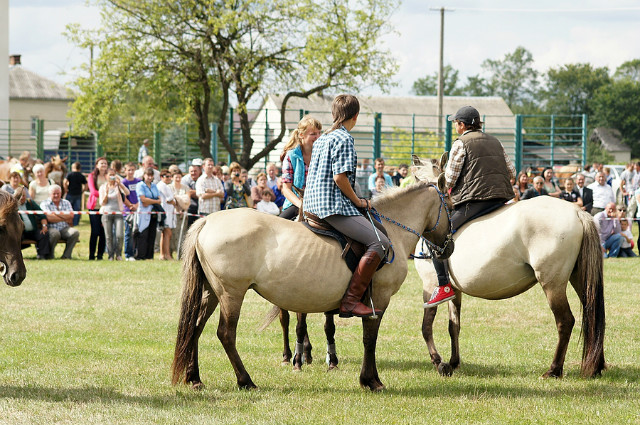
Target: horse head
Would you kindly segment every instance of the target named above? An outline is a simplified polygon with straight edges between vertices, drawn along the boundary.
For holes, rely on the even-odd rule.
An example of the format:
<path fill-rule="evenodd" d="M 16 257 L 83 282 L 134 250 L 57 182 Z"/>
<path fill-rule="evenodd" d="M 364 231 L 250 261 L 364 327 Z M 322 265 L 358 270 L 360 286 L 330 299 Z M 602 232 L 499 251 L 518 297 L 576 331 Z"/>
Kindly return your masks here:
<path fill-rule="evenodd" d="M 23 187 L 18 188 L 13 196 L 4 191 L 0 191 L 0 238 L 3 242 L 0 245 L 0 274 L 8 286 L 19 286 L 26 277 L 26 268 L 23 260 L 21 248 L 21 239 L 24 226 L 22 219 L 18 216 L 18 203 L 23 193 Z"/>
<path fill-rule="evenodd" d="M 432 159 L 422 159 L 415 155 L 411 155 L 413 164 L 412 172 L 417 182 L 425 182 L 435 187 L 440 197 L 440 208 L 435 226 L 430 229 L 425 229 L 423 235 L 426 239 L 428 233 L 441 243 L 435 242 L 436 248 L 432 247 L 432 252 L 437 258 L 444 259 L 448 258 L 453 252 L 454 248 L 454 244 L 451 231 L 450 216 L 453 206 L 447 190 L 445 177 L 442 171 L 446 165 L 448 157 L 448 153 L 444 152 L 439 161 Z"/>

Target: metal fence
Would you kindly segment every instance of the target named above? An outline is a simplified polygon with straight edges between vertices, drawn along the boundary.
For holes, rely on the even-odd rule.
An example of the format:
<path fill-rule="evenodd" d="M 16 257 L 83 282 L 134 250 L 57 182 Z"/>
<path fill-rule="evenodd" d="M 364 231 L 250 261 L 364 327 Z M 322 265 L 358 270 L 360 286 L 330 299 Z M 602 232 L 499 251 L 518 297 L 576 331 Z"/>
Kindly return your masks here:
<path fill-rule="evenodd" d="M 0 120 L 0 156 L 17 156 L 26 149 L 45 161 L 57 154 L 69 158 L 68 163 L 80 161 L 84 171 L 91 169 L 97 157 L 106 156 L 109 160 L 118 159 L 125 163 L 130 161 L 137 162 L 139 149 L 144 139 L 150 139 L 149 152 L 161 167 L 176 163 L 185 171 L 192 158 L 203 156 L 198 145 L 199 136 L 196 124 L 171 122 L 146 123 L 133 121 L 113 125 L 106 131 L 97 130 L 88 135 L 75 134 L 73 127 L 67 122 L 37 120 L 33 121 Z M 519 172 L 523 168 L 573 163 L 581 165 L 586 164 L 587 115 L 560 116 L 556 115 L 513 115 L 509 116 L 483 116 L 484 130 L 500 139 Z M 372 163 L 374 158 L 382 157 L 391 167 L 410 162 L 411 154 L 437 159 L 444 150 L 449 150 L 455 137 L 447 117 L 442 117 L 444 134 L 439 135 L 430 129 L 438 127 L 438 117 L 433 115 L 401 115 L 374 113 L 362 113 L 353 133 L 359 158 L 364 165 Z M 254 142 L 252 156 L 264 148 L 280 130 L 280 116 L 277 110 L 249 111 L 252 118 L 251 136 Z M 320 120 L 325 128 L 331 125 L 330 113 L 323 111 L 289 110 L 284 118 L 289 132 L 295 128 L 299 119 L 306 114 L 312 114 Z M 237 114 L 231 109 L 224 130 L 230 143 L 239 153 L 243 144 Z M 217 161 L 229 162 L 231 158 L 218 139 L 217 124 L 211 124 L 211 150 L 207 153 Z M 263 169 L 267 162 L 279 162 L 281 144 L 256 165 L 254 169 Z"/>

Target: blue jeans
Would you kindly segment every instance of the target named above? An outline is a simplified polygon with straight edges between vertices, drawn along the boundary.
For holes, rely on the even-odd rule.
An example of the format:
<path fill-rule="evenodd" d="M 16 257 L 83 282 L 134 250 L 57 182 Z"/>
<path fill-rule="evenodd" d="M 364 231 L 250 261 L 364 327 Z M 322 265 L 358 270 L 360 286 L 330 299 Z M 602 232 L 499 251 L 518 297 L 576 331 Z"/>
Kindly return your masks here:
<path fill-rule="evenodd" d="M 606 240 L 604 244 L 605 254 L 605 258 L 614 258 L 618 257 L 621 245 L 622 240 L 622 236 L 619 234 L 613 234 Z M 608 251 L 608 254 L 605 252 Z"/>
<path fill-rule="evenodd" d="M 74 195 L 68 194 L 67 193 L 66 198 L 71 204 L 74 211 L 79 211 L 81 210 L 82 198 L 82 194 L 78 195 Z M 73 220 L 73 225 L 74 227 L 78 225 L 80 220 L 80 215 L 74 215 Z"/>
<path fill-rule="evenodd" d="M 133 240 L 132 232 L 133 230 L 131 225 L 125 220 L 124 222 L 125 226 L 124 239 L 124 254 L 126 258 L 134 257 L 135 253 L 134 238 Z"/>

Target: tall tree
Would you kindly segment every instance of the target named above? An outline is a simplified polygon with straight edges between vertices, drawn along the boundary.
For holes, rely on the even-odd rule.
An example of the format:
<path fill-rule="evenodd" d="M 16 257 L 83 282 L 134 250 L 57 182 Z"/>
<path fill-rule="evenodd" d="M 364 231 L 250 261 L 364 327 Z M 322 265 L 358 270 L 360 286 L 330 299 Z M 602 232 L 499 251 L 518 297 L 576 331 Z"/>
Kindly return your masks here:
<path fill-rule="evenodd" d="M 607 67 L 595 68 L 590 64 L 584 63 L 582 64 L 569 64 L 556 68 L 550 68 L 545 75 L 546 87 L 540 96 L 545 100 L 547 113 L 558 114 L 593 114 L 591 102 L 597 90 L 611 82 Z"/>
<path fill-rule="evenodd" d="M 396 67 L 389 52 L 380 48 L 380 38 L 391 29 L 387 24 L 398 0 L 181 0 L 166 2 L 151 0 L 98 0 L 102 10 L 102 31 L 87 33 L 71 26 L 68 31 L 72 40 L 83 46 L 97 45 L 99 54 L 92 67 L 76 82 L 80 94 L 72 112 L 76 123 L 89 127 L 106 126 L 122 106 L 122 99 L 142 86 L 161 104 L 166 93 L 176 93 L 198 122 L 200 151 L 206 156 L 210 151 L 210 113 L 213 93 L 220 93 L 220 108 L 214 119 L 218 124 L 218 137 L 232 159 L 248 169 L 265 156 L 282 140 L 286 131 L 283 112 L 279 134 L 254 156 L 247 105 L 257 97 L 268 92 L 283 92 L 282 113 L 291 97 L 305 97 L 323 90 L 357 90 L 368 85 L 375 85 L 387 90 Z M 232 103 L 236 105 L 242 136 L 242 147 L 232 146 L 225 130 L 229 108 Z"/>
<path fill-rule="evenodd" d="M 438 89 L 438 72 L 419 79 L 414 82 L 412 87 L 412 91 L 415 95 L 422 96 L 436 96 Z M 458 87 L 459 76 L 458 78 L 459 71 L 454 69 L 450 64 L 443 67 L 443 80 L 444 84 L 443 95 L 448 96 L 455 96 L 463 94 Z"/>
<path fill-rule="evenodd" d="M 618 67 L 614 75 L 614 79 L 618 80 L 623 79 L 629 79 L 633 81 L 640 82 L 640 59 L 635 59 L 633 60 L 627 61 Z"/>
<path fill-rule="evenodd" d="M 482 64 L 483 70 L 488 74 L 486 79 L 487 85 L 487 92 L 492 95 L 502 97 L 512 110 L 521 107 L 529 101 L 535 99 L 539 84 L 538 78 L 539 74 L 533 67 L 533 58 L 530 52 L 521 46 L 516 48 L 513 53 L 507 53 L 502 60 L 487 59 Z"/>
<path fill-rule="evenodd" d="M 640 127 L 637 122 L 640 122 L 640 82 L 624 79 L 625 80 L 615 81 L 605 86 L 601 86 L 596 92 L 592 103 L 593 112 L 593 125 L 615 128 L 621 132 L 623 142 L 632 148 L 632 156 L 636 158 L 640 158 Z"/>

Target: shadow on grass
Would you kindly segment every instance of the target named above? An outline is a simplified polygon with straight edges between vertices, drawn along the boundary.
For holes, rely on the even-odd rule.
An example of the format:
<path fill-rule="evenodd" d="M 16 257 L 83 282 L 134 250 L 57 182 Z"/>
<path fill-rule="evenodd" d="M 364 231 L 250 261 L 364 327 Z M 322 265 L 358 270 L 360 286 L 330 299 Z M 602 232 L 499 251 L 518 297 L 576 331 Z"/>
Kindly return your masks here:
<path fill-rule="evenodd" d="M 211 391 L 195 391 L 184 387 L 175 390 L 175 393 L 155 396 L 144 396 L 126 395 L 109 388 L 90 386 L 71 388 L 56 388 L 31 385 L 22 386 L 0 385 L 0 398 L 13 399 L 36 400 L 50 402 L 97 403 L 108 404 L 118 403 L 127 404 L 137 404 L 157 408 L 166 408 L 179 407 L 195 401 L 210 402 L 216 402 L 220 397 Z"/>

